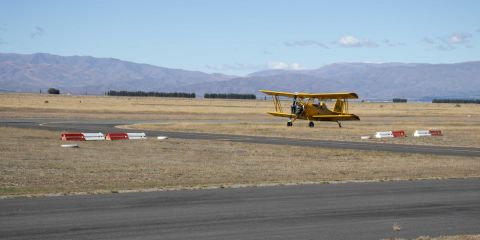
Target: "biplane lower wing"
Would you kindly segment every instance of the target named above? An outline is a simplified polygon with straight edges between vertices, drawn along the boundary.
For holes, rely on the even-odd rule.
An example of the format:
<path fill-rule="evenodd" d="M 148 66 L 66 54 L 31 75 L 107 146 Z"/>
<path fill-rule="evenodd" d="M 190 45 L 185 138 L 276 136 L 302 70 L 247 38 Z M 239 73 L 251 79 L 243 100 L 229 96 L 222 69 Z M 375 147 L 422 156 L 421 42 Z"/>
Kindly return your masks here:
<path fill-rule="evenodd" d="M 268 114 L 270 114 L 274 116 L 281 117 L 295 118 L 297 116 L 294 114 L 290 114 L 282 112 L 268 112 Z"/>
<path fill-rule="evenodd" d="M 345 114 L 341 115 L 313 115 L 312 118 L 319 121 L 341 121 L 356 120 L 360 120 L 360 119 L 357 115 L 351 114 Z"/>

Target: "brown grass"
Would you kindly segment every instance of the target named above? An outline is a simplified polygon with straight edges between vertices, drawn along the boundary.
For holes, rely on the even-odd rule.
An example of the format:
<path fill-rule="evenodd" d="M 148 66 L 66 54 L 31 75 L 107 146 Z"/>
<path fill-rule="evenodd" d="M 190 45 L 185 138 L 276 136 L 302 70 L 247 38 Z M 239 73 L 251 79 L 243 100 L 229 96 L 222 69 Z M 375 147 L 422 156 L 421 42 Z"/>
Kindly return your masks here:
<path fill-rule="evenodd" d="M 67 193 L 127 190 L 202 187 L 213 186 L 217 187 L 237 185 L 278 184 L 316 182 L 441 178 L 479 177 L 480 163 L 479 158 L 448 157 L 411 154 L 398 154 L 369 151 L 337 150 L 333 149 L 285 146 L 261 145 L 218 141 L 169 139 L 162 141 L 154 139 L 129 141 L 76 142 L 81 146 L 77 149 L 61 148 L 60 145 L 66 143 L 59 140 L 60 132 L 6 128 L 0 128 L 0 195 L 19 195 L 49 193 Z"/>
<path fill-rule="evenodd" d="M 377 142 L 408 144 L 459 146 L 480 147 L 480 104 L 461 104 L 459 108 L 452 104 L 410 103 L 406 104 L 380 103 L 351 103 L 350 111 L 360 116 L 362 121 L 350 122 L 344 122 L 344 127 L 340 130 L 335 123 L 325 122 L 317 122 L 315 128 L 311 129 L 307 127 L 307 121 L 297 121 L 292 129 L 285 127 L 286 119 L 270 116 L 264 113 L 273 109 L 272 101 L 256 100 L 230 100 L 184 99 L 144 97 L 67 96 L 63 96 L 31 94 L 0 94 L 0 118 L 25 118 L 78 119 L 130 119 L 151 121 L 151 124 L 137 125 L 131 128 L 176 131 L 208 132 L 251 135 L 274 136 L 313 139 L 353 141 L 362 141 L 359 136 L 368 135 L 372 136 L 376 131 L 401 130 L 406 130 L 410 137 L 398 139 L 372 139 L 366 141 Z M 441 129 L 444 133 L 444 137 L 426 138 L 415 138 L 411 136 L 415 129 Z M 286 107 L 290 102 L 283 102 Z"/>
<path fill-rule="evenodd" d="M 285 126 L 286 120 L 273 117 L 267 120 L 259 117 L 246 120 L 239 119 L 235 120 L 201 121 L 196 120 L 186 121 L 164 121 L 160 123 L 140 124 L 129 126 L 127 128 L 172 131 L 215 133 L 285 137 L 345 141 L 366 141 L 359 138 L 364 135 L 373 136 L 378 131 L 401 130 L 406 131 L 408 137 L 391 139 L 370 139 L 369 142 L 426 145 L 461 146 L 480 147 L 480 105 L 468 105 L 462 109 L 449 105 L 420 103 L 416 104 L 398 104 L 360 103 L 353 104 L 352 109 L 361 116 L 362 121 L 343 122 L 343 128 L 338 128 L 336 123 L 326 122 L 317 122 L 315 128 L 307 128 L 307 121 L 297 121 L 293 127 L 289 128 Z M 416 129 L 438 129 L 443 131 L 444 137 L 419 138 L 411 136 Z M 381 111 L 375 108 L 382 106 Z"/>
<path fill-rule="evenodd" d="M 230 119 L 235 119 L 247 113 L 252 114 L 262 115 L 263 111 L 256 111 L 256 109 L 266 109 L 269 102 L 262 101 L 228 100 L 214 100 L 171 98 L 143 97 L 117 97 L 95 96 L 76 96 L 54 95 L 26 94 L 0 94 L 0 117 L 32 117 L 31 111 L 41 117 L 70 117 L 74 116 L 100 118 L 110 118 L 112 117 L 144 119 L 152 119 L 159 118 L 163 119 L 168 115 L 173 115 L 173 119 L 187 115 L 208 119 L 214 114 L 227 117 L 231 115 Z M 242 119 L 249 119 L 246 116 Z"/>

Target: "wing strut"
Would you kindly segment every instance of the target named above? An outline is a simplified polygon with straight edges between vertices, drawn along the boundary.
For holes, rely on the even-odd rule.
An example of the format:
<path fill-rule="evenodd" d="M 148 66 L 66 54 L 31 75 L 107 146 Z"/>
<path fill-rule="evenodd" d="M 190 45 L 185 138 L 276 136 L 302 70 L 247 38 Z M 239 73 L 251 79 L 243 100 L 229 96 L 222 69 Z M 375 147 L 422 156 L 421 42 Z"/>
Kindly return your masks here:
<path fill-rule="evenodd" d="M 279 101 L 279 96 L 275 95 L 273 96 L 273 100 L 276 112 L 283 112 L 282 106 L 280 100 Z"/>

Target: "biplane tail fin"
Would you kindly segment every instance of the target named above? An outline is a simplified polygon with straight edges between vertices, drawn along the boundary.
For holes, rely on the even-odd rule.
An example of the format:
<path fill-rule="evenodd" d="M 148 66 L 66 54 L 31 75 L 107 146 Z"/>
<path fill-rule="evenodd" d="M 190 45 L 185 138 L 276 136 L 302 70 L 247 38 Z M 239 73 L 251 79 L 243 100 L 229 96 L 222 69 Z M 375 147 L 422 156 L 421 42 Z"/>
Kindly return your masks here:
<path fill-rule="evenodd" d="M 346 102 L 344 101 L 345 100 L 337 99 L 336 103 L 335 103 L 333 111 L 339 113 L 346 113 Z"/>

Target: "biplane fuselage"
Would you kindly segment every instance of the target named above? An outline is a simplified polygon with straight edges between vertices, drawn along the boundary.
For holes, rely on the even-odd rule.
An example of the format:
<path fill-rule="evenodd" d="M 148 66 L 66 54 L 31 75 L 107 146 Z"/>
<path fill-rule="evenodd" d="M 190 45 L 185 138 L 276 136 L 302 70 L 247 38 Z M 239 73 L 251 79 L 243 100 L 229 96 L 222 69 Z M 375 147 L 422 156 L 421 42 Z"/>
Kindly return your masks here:
<path fill-rule="evenodd" d="M 275 109 L 275 112 L 268 112 L 268 114 L 279 117 L 284 117 L 289 118 L 287 126 L 292 126 L 294 121 L 298 119 L 306 120 L 310 121 L 309 126 L 314 127 L 313 121 L 330 121 L 337 122 L 341 128 L 340 121 L 345 121 L 360 120 L 359 116 L 348 113 L 348 103 L 347 99 L 354 99 L 358 98 L 357 93 L 320 93 L 316 94 L 306 93 L 298 93 L 280 92 L 265 90 L 260 90 L 261 92 L 272 96 Z M 293 99 L 292 105 L 287 110 L 281 105 L 280 97 L 288 97 Z M 331 111 L 327 106 L 327 104 L 323 101 L 328 99 L 337 99 Z"/>

